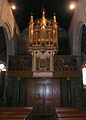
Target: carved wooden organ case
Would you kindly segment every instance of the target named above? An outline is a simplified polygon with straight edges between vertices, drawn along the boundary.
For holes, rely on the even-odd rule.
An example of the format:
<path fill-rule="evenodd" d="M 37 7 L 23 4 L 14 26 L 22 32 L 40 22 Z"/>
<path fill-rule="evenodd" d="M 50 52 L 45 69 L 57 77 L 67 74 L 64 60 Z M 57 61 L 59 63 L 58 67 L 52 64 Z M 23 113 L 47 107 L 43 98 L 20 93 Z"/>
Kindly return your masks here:
<path fill-rule="evenodd" d="M 56 17 L 54 13 L 53 20 L 47 20 L 45 17 L 45 10 L 43 10 L 42 14 L 42 18 L 38 20 L 37 19 L 34 23 L 33 19 L 33 15 L 31 15 L 29 26 L 29 35 L 28 50 L 32 55 L 32 66 L 33 76 L 53 76 L 54 65 L 52 64 L 54 64 L 54 60 L 53 60 L 55 52 L 57 51 L 58 47 L 58 32 L 57 34 L 58 25 L 56 21 Z"/>

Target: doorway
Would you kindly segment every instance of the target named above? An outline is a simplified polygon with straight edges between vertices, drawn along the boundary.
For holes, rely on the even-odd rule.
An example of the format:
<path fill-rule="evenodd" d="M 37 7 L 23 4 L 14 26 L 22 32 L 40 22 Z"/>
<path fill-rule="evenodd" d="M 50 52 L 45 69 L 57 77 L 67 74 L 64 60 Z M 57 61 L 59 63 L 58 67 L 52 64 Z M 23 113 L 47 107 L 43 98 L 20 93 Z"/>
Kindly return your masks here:
<path fill-rule="evenodd" d="M 4 93 L 5 79 L 6 67 L 7 57 L 7 53 L 6 40 L 5 36 L 4 29 L 3 27 L 0 27 L 0 107 L 2 107 L 4 102 L 3 103 L 4 99 Z"/>

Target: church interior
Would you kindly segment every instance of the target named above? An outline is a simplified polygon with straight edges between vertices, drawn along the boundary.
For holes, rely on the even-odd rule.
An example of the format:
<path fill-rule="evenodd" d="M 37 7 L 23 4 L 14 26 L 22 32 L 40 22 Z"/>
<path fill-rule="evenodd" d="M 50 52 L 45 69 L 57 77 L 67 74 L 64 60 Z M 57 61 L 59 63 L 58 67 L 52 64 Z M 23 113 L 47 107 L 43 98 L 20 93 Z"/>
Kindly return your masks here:
<path fill-rule="evenodd" d="M 30 0 L 0 0 L 0 120 L 86 120 L 86 49 L 86 0 L 55 0 L 51 1 L 47 0 L 36 0 L 38 1 Z"/>

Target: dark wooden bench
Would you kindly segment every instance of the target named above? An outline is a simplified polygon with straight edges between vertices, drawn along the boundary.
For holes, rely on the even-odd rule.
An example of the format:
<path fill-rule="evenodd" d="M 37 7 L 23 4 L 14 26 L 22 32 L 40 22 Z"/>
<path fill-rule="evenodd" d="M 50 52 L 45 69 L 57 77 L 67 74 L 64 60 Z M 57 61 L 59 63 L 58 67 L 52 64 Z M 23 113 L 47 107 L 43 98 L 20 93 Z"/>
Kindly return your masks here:
<path fill-rule="evenodd" d="M 22 115 L 19 114 L 15 115 L 17 114 L 2 114 L 1 116 L 0 114 L 0 119 L 5 118 L 6 119 L 7 118 L 11 119 L 9 118 L 13 119 L 11 118 L 15 119 L 13 118 L 17 119 L 21 119 L 26 120 L 28 118 L 28 114 L 22 114 L 24 115 L 20 114 Z"/>
<path fill-rule="evenodd" d="M 33 109 L 32 107 L 3 107 L 1 108 L 0 109 L 0 120 L 7 120 L 5 119 L 9 120 L 7 119 L 12 120 L 27 120 L 27 118 L 31 119 L 32 118 L 31 114 Z"/>
<path fill-rule="evenodd" d="M 76 120 L 74 119 L 78 120 L 82 120 L 82 119 L 86 120 L 86 108 L 73 108 L 61 107 L 63 108 L 59 107 L 61 108 L 55 108 L 56 114 L 58 120 Z"/>
<path fill-rule="evenodd" d="M 81 117 L 79 118 L 58 118 L 58 120 L 86 120 L 86 118 Z"/>
<path fill-rule="evenodd" d="M 17 111 L 15 112 L 19 111 L 17 112 L 24 111 L 32 111 L 33 107 L 0 107 L 0 112 L 3 111 L 3 112 L 8 111 Z"/>
<path fill-rule="evenodd" d="M 65 118 L 78 117 L 86 117 L 86 112 L 82 112 L 78 111 L 74 112 L 72 111 L 68 112 L 70 111 L 66 112 L 68 111 L 64 112 L 60 112 L 60 114 L 58 111 L 57 116 L 59 118 Z"/>
<path fill-rule="evenodd" d="M 58 112 L 62 111 L 60 112 L 65 111 L 79 111 L 84 110 L 82 111 L 86 110 L 86 108 L 78 107 L 55 107 L 55 111 Z"/>
<path fill-rule="evenodd" d="M 16 119 L 18 118 L 0 118 L 0 120 L 26 120 L 21 118 Z"/>

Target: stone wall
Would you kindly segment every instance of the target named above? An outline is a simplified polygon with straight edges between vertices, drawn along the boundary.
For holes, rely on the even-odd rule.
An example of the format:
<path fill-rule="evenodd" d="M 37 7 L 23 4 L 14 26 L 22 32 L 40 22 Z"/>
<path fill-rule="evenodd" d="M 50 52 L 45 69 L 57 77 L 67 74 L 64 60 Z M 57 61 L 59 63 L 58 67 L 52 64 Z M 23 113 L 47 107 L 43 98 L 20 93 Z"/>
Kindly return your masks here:
<path fill-rule="evenodd" d="M 15 44 L 15 40 L 17 43 L 17 40 L 20 35 L 20 33 L 17 25 L 14 18 L 10 5 L 8 1 L 9 0 L 0 0 L 0 28 L 2 26 L 4 30 L 6 39 L 7 48 L 7 52 L 8 56 L 10 54 L 17 54 L 18 50 L 17 49 L 19 48 L 15 47 L 16 42 Z"/>
<path fill-rule="evenodd" d="M 86 99 L 86 90 L 83 90 L 82 79 L 82 71 L 81 67 L 82 69 L 81 58 L 82 60 L 81 55 L 81 41 L 82 33 L 83 29 L 82 29 L 84 24 L 85 26 L 86 24 L 86 0 L 78 0 L 77 3 L 76 7 L 74 11 L 73 15 L 69 29 L 68 35 L 69 33 L 70 44 L 71 52 L 73 55 L 77 55 L 78 57 L 77 62 L 78 60 L 78 68 L 80 75 L 78 81 L 75 82 L 76 86 L 76 98 L 78 105 L 77 103 L 77 107 L 79 104 L 83 104 L 81 105 L 86 106 L 86 103 L 84 102 Z"/>
<path fill-rule="evenodd" d="M 73 16 L 71 22 L 69 29 L 69 33 L 70 43 L 71 53 L 75 55 L 75 54 L 78 55 L 79 53 L 79 48 L 80 50 L 79 46 L 80 47 L 79 43 L 80 45 L 80 41 L 81 29 L 82 25 L 86 24 L 86 10 L 85 6 L 86 4 L 86 0 L 78 0 L 77 3 L 76 8 L 75 8 Z"/>
<path fill-rule="evenodd" d="M 8 55 L 20 54 L 19 53 L 19 44 L 21 40 L 21 35 L 18 27 L 14 17 L 9 3 L 8 0 L 0 0 L 0 27 L 3 29 L 6 42 L 5 45 L 6 43 L 6 53 L 7 53 L 6 57 L 7 55 L 6 59 L 6 63 L 8 63 Z M 1 92 L 0 95 L 0 102 L 1 100 L 0 106 L 12 106 L 13 103 L 11 102 L 13 102 L 12 99 L 14 95 L 13 94 L 13 86 L 15 81 L 11 78 L 7 78 L 7 75 L 5 75 L 5 80 L 3 85 L 5 86 L 0 87 L 0 91 L 2 87 L 3 88 L 5 89 L 1 91 L 0 92 Z M 2 60 L 1 57 L 2 59 L 2 54 L 0 57 L 0 60 Z M 2 39 L 4 38 L 0 39 L 0 40 L 4 40 Z M 3 47 L 2 45 L 1 47 Z M 8 64 L 7 65 L 8 67 Z"/>

